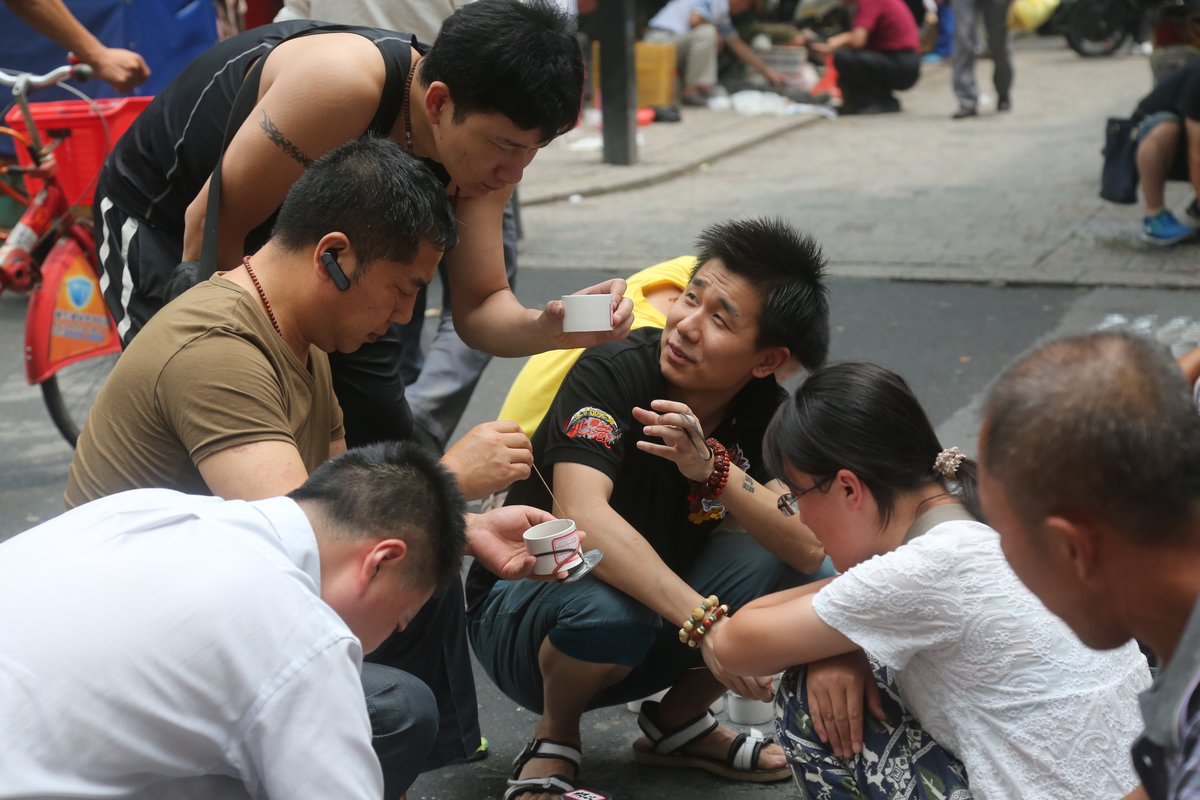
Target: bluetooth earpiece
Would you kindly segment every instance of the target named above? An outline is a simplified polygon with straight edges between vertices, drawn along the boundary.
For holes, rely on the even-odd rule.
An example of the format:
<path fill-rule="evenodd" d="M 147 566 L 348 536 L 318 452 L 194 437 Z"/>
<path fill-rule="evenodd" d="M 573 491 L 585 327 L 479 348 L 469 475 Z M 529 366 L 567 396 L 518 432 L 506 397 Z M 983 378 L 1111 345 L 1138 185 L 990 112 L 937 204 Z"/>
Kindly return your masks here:
<path fill-rule="evenodd" d="M 339 264 L 335 250 L 326 250 L 320 256 L 320 260 L 334 284 L 339 291 L 345 291 L 350 288 L 351 282 Z"/>

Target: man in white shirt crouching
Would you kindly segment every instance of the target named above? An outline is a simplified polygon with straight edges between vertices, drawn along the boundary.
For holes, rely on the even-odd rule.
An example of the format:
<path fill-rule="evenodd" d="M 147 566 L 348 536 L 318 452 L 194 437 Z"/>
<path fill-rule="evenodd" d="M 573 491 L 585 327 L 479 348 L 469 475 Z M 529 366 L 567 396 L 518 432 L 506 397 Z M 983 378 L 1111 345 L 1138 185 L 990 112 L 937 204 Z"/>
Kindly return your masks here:
<path fill-rule="evenodd" d="M 226 798 L 328 798 L 380 800 L 384 785 L 364 697 L 362 654 L 408 623 L 440 583 L 457 574 L 465 545 L 463 501 L 452 477 L 429 455 L 412 445 L 388 443 L 350 451 L 322 465 L 289 496 L 245 503 L 149 488 L 120 493 L 78 507 L 0 545 L 0 784 L 0 798 L 37 797 Z M 397 670 L 371 664 L 410 691 L 414 726 L 396 734 L 431 741 L 436 725 L 434 699 L 425 685 Z"/>

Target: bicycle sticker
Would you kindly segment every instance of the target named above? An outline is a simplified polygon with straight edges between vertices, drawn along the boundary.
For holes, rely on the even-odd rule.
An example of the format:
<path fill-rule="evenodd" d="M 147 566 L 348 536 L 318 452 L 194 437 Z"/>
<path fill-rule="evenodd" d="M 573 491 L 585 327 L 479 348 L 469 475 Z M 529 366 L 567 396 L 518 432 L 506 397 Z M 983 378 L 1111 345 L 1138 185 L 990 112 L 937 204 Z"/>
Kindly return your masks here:
<path fill-rule="evenodd" d="M 50 343 L 50 361 L 54 362 L 102 347 L 113 343 L 113 333 L 107 310 L 95 276 L 88 260 L 82 253 L 76 253 L 60 281 L 52 316 Z"/>

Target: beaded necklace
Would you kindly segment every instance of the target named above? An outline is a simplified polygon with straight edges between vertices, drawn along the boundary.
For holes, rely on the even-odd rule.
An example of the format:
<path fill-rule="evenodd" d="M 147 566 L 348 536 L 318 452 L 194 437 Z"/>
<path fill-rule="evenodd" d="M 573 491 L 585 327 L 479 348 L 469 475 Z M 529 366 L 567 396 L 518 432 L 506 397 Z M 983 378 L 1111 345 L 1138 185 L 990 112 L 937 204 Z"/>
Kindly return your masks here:
<path fill-rule="evenodd" d="M 244 256 L 243 261 L 243 265 L 253 284 L 260 298 L 270 322 L 277 333 L 282 338 L 283 334 L 271 307 L 270 303 L 260 282 L 252 269 L 249 256 Z"/>

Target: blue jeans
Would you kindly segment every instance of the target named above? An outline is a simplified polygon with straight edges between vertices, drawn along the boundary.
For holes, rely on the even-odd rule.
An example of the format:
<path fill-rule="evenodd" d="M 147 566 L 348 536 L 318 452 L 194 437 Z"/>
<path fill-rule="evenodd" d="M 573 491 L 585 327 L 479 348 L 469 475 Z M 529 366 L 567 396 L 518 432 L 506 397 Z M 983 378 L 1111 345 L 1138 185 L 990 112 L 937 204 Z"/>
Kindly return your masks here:
<path fill-rule="evenodd" d="M 438 732 L 438 706 L 430 689 L 418 679 L 402 671 L 374 663 L 363 663 L 362 682 L 372 729 L 372 746 L 382 766 L 386 799 L 402 797 L 424 767 Z"/>
<path fill-rule="evenodd" d="M 632 667 L 630 674 L 591 699 L 589 709 L 617 705 L 653 694 L 673 685 L 687 669 L 702 666 L 699 652 L 678 642 L 678 622 L 669 622 L 638 601 L 594 577 L 586 577 L 573 584 L 498 581 L 484 602 L 468 614 L 468 634 L 478 660 L 504 694 L 527 708 L 540 713 L 543 709 L 543 688 L 537 654 L 546 637 L 556 649 L 578 660 Z M 720 532 L 711 535 L 688 564 L 669 564 L 681 578 L 703 595 L 715 594 L 734 610 L 755 598 L 834 574 L 827 560 L 815 575 L 805 576 L 779 561 L 745 532 Z"/>

